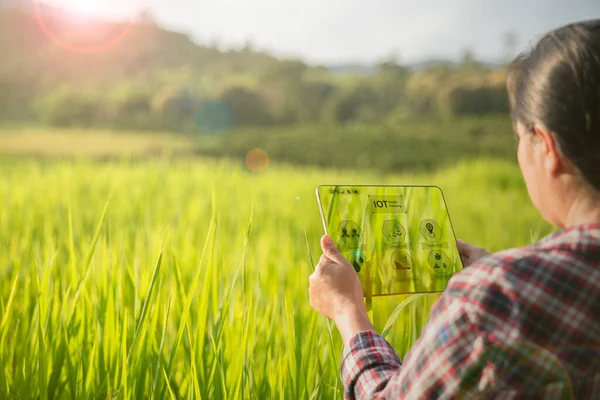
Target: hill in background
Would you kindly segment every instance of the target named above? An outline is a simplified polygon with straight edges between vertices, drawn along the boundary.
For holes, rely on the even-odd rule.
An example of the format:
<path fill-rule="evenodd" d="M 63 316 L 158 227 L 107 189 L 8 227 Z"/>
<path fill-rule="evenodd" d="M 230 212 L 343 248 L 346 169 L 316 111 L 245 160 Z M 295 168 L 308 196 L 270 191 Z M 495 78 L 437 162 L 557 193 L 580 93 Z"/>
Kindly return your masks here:
<path fill-rule="evenodd" d="M 477 115 L 507 114 L 507 101 L 504 86 L 504 71 L 497 66 L 481 63 L 468 53 L 458 62 L 433 60 L 415 65 L 403 65 L 394 57 L 381 60 L 377 65 L 339 67 L 311 66 L 300 60 L 281 59 L 257 50 L 249 42 L 243 48 L 225 50 L 215 46 L 197 43 L 186 34 L 163 29 L 147 14 L 142 14 L 133 22 L 105 21 L 77 16 L 63 10 L 46 6 L 36 7 L 28 0 L 5 0 L 0 12 L 0 54 L 6 55 L 0 67 L 0 121 L 27 121 L 43 125 L 206 133 L 229 131 L 233 128 L 306 124 L 344 125 L 350 123 L 383 124 L 418 119 L 443 119 Z"/>

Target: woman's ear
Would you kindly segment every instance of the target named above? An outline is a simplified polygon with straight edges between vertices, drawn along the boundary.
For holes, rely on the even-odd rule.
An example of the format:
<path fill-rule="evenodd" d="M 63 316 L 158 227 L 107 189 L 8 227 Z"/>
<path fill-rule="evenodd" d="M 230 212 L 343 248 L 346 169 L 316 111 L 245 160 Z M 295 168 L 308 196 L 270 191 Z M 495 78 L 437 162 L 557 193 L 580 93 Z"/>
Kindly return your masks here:
<path fill-rule="evenodd" d="M 539 152 L 538 156 L 542 157 L 544 165 L 548 172 L 553 175 L 556 175 L 564 171 L 568 168 L 566 161 L 560 154 L 555 137 L 550 130 L 539 124 L 534 124 L 534 132 L 537 140 L 536 147 L 537 147 L 534 151 Z"/>

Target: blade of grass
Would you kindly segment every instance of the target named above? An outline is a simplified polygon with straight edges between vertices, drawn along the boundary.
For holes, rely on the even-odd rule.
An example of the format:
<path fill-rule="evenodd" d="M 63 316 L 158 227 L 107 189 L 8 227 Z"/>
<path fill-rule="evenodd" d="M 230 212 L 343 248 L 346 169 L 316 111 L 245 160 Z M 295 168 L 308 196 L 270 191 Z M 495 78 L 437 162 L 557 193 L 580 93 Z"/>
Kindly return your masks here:
<path fill-rule="evenodd" d="M 5 329 L 7 322 L 8 324 L 9 319 L 12 309 L 13 302 L 15 297 L 17 285 L 19 278 L 18 273 L 13 283 L 7 302 L 6 306 L 4 308 L 4 314 L 1 322 L 0 323 L 0 349 L 4 349 L 5 340 L 9 330 Z"/>
<path fill-rule="evenodd" d="M 73 227 L 72 204 L 69 200 L 68 211 L 68 225 L 69 231 L 68 229 L 69 251 L 69 264 L 72 271 L 76 271 L 76 267 L 77 259 L 75 249 L 74 231 Z"/>
<path fill-rule="evenodd" d="M 166 372 L 164 368 L 162 368 L 163 375 L 165 379 L 166 385 L 167 388 L 171 397 L 171 399 L 177 400 L 177 399 L 174 394 L 172 389 Z"/>
<path fill-rule="evenodd" d="M 40 285 L 40 279 L 39 274 L 36 274 L 37 282 L 37 300 L 38 322 L 38 361 L 39 365 L 38 369 L 39 391 L 40 399 L 44 400 L 48 399 L 47 365 L 46 352 L 46 346 L 43 329 L 43 322 L 41 298 L 42 294 L 39 289 Z M 36 258 L 36 264 L 39 269 L 39 265 Z"/>
<path fill-rule="evenodd" d="M 70 315 L 72 316 L 74 314 L 83 286 L 87 279 L 91 266 L 91 260 L 93 256 L 96 246 L 98 240 L 107 214 L 109 205 L 109 201 L 107 201 L 102 212 L 100 219 L 90 246 L 86 255 L 83 267 L 85 269 L 85 273 L 80 280 L 72 301 L 72 307 Z M 73 318 L 69 318 L 70 322 Z"/>
<path fill-rule="evenodd" d="M 128 362 L 135 347 L 138 342 L 137 340 L 143 325 L 147 317 L 147 314 L 150 301 L 154 292 L 156 280 L 160 272 L 160 268 L 162 263 L 164 243 L 164 238 L 162 243 L 160 251 L 153 272 L 150 283 L 149 289 L 145 299 L 142 305 L 142 309 L 140 315 L 137 325 L 135 329 L 133 340 L 130 348 L 128 352 L 127 358 Z"/>
<path fill-rule="evenodd" d="M 254 212 L 254 204 L 252 204 L 250 216 L 250 219 L 246 233 L 242 253 L 241 268 L 242 266 L 242 299 L 243 321 L 243 331 L 246 332 L 247 321 L 246 306 L 246 283 L 245 285 L 246 277 L 246 257 L 248 245 L 250 238 L 251 231 Z M 242 396 L 245 394 L 246 376 L 242 371 Z M 246 343 L 244 346 L 244 366 L 247 365 L 247 359 L 248 357 Z"/>
<path fill-rule="evenodd" d="M 65 359 L 65 354 L 67 350 L 65 341 L 61 330 L 59 330 L 60 339 L 60 343 L 57 350 L 53 360 L 52 372 L 49 383 L 48 388 L 48 397 L 50 400 L 54 399 L 54 396 L 58 389 L 59 384 L 59 380 L 62 372 Z"/>
<path fill-rule="evenodd" d="M 122 353 L 121 376 L 121 382 L 120 389 L 123 394 L 123 399 L 129 399 L 128 392 L 128 366 L 127 353 L 125 350 L 127 347 L 127 342 L 128 320 L 128 314 L 124 312 L 124 317 L 122 329 L 122 338 L 121 345 Z"/>
<path fill-rule="evenodd" d="M 395 324 L 400 313 L 411 303 L 417 299 L 421 297 L 425 296 L 425 294 L 414 294 L 408 297 L 397 306 L 396 306 L 394 310 L 388 319 L 381 334 L 383 337 L 387 337 L 389 335 L 390 331 Z"/>
<path fill-rule="evenodd" d="M 307 248 L 307 252 L 310 264 L 313 271 L 314 272 L 316 266 L 313 260 L 311 252 L 306 229 L 304 231 L 305 243 Z"/>
<path fill-rule="evenodd" d="M 195 297 L 200 278 L 201 269 L 197 268 L 189 293 L 185 301 L 181 316 L 181 319 L 176 337 L 171 352 L 167 366 L 166 373 L 166 377 L 171 374 L 179 344 L 183 336 L 185 326 L 187 322 L 189 310 L 190 310 L 192 302 Z M 202 265 L 214 226 L 214 217 L 210 224 L 209 230 L 207 234 L 202 252 L 198 265 Z M 164 389 L 162 390 L 160 398 L 164 397 Z"/>
<path fill-rule="evenodd" d="M 164 347 L 167 330 L 169 316 L 171 305 L 171 301 L 172 297 L 170 295 L 166 307 L 166 312 L 162 331 L 161 340 L 158 353 L 156 369 L 155 368 L 154 380 L 152 386 L 152 391 L 154 397 L 156 394 L 158 379 L 160 370 L 162 366 L 163 356 Z"/>

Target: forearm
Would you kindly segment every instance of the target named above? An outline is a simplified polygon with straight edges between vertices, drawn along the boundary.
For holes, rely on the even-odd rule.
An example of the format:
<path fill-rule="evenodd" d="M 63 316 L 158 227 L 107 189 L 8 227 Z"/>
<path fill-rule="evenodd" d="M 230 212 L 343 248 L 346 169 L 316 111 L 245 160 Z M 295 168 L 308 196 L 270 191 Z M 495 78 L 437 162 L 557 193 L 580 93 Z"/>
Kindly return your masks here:
<path fill-rule="evenodd" d="M 350 342 L 353 337 L 360 332 L 367 331 L 376 331 L 369 318 L 367 313 L 363 310 L 356 308 L 352 308 L 335 320 L 336 325 L 346 347 Z"/>

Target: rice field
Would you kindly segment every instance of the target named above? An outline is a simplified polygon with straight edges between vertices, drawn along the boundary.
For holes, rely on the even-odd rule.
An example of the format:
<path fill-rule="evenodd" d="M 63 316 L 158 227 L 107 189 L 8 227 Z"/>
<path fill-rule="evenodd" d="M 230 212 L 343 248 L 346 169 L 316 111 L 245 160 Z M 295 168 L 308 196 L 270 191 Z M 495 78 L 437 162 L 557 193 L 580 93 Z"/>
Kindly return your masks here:
<path fill-rule="evenodd" d="M 366 172 L 307 169 L 272 164 L 263 172 L 251 173 L 242 163 L 162 160 L 105 162 L 17 160 L 0 164 L 0 399 L 271 399 L 342 399 L 343 390 L 339 375 L 342 343 L 333 325 L 311 309 L 308 298 L 308 277 L 321 254 L 319 240 L 323 231 L 314 193 L 318 184 L 335 182 L 365 184 L 434 184 L 443 188 L 457 236 L 492 250 L 524 245 L 551 231 L 530 203 L 516 164 L 483 160 L 459 163 L 454 168 L 429 175 L 384 175 Z M 395 296 L 374 299 L 372 319 L 403 356 L 419 335 L 437 295 Z"/>

